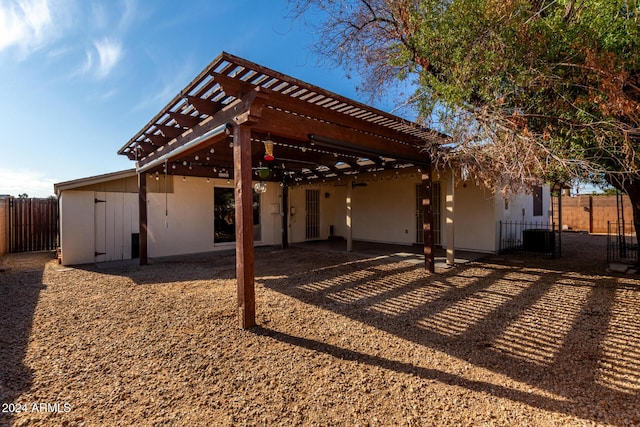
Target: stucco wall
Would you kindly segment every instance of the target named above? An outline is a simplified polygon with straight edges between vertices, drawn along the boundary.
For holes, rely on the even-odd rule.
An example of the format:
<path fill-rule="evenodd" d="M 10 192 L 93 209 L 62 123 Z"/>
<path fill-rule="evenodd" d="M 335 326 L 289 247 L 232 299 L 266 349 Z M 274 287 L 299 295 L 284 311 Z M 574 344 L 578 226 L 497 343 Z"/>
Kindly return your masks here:
<path fill-rule="evenodd" d="M 100 192 L 71 190 L 62 192 L 60 199 L 62 263 L 66 265 L 98 262 L 116 259 L 127 259 L 131 257 L 131 234 L 139 231 L 137 194 L 114 192 Z M 234 248 L 234 243 L 215 244 L 213 240 L 213 186 L 233 188 L 233 184 L 223 180 L 209 180 L 189 177 L 185 180 L 174 178 L 172 186 L 173 192 L 150 192 L 147 196 L 148 240 L 148 257 L 156 257 L 203 252 Z M 256 241 L 256 245 L 281 244 L 281 217 L 280 200 L 281 194 L 279 185 L 270 183 L 267 192 L 261 195 L 261 239 Z M 96 220 L 104 229 L 97 229 Z M 96 203 L 95 198 L 106 202 Z M 96 256 L 96 252 L 107 254 Z"/>
<path fill-rule="evenodd" d="M 414 171 L 407 171 L 398 175 L 387 174 L 374 178 L 361 177 L 358 182 L 366 182 L 367 186 L 356 186 L 352 192 L 353 226 L 353 239 L 360 240 L 410 245 L 416 243 L 416 185 L 420 183 L 420 176 Z M 458 249 L 492 252 L 496 250 L 496 234 L 495 199 L 493 195 L 472 183 L 457 183 L 455 191 L 455 227 L 454 246 Z M 342 183 L 335 185 L 302 186 L 290 188 L 290 204 L 296 212 L 290 217 L 290 242 L 300 242 L 305 240 L 305 189 L 316 189 L 320 191 L 321 231 L 320 239 L 326 239 L 329 235 L 329 226 L 333 225 L 335 236 L 347 237 L 346 218 L 346 184 Z M 443 246 L 450 245 L 445 235 L 445 196 L 447 175 L 442 173 L 441 184 L 441 215 Z"/>
<path fill-rule="evenodd" d="M 530 223 L 535 222 L 545 223 L 549 222 L 549 215 L 551 208 L 550 190 L 549 186 L 545 185 L 542 188 L 542 216 L 533 216 L 533 198 L 532 194 L 525 193 L 513 194 L 509 194 L 505 196 L 496 196 L 496 221 L 522 221 Z M 505 197 L 508 203 L 505 208 Z"/>
<path fill-rule="evenodd" d="M 404 174 L 402 175 L 390 175 L 378 181 L 368 183 L 366 187 L 354 187 L 353 192 L 353 238 L 358 240 L 386 242 L 409 245 L 415 243 L 416 227 L 416 200 L 415 187 L 418 181 L 415 175 Z"/>
<path fill-rule="evenodd" d="M 318 190 L 320 194 L 320 223 L 319 228 L 320 232 L 319 239 L 323 240 L 329 237 L 330 226 L 334 226 L 334 235 L 346 237 L 345 217 L 339 213 L 344 211 L 344 200 L 346 193 L 346 186 L 342 185 L 312 185 L 310 186 L 305 185 L 301 186 L 294 186 L 289 189 L 289 242 L 300 242 L 305 241 L 306 212 L 305 205 L 306 190 Z"/>
<path fill-rule="evenodd" d="M 174 193 L 159 193 L 148 194 L 147 216 L 148 220 L 148 257 L 155 257 L 204 252 L 234 248 L 236 243 L 215 243 L 213 226 L 214 216 L 214 187 L 233 188 L 233 180 L 229 183 L 225 180 L 207 180 L 203 178 L 188 177 L 184 180 L 174 178 Z M 267 192 L 261 195 L 261 239 L 255 241 L 256 245 L 280 244 L 281 219 L 279 205 L 279 185 L 269 182 Z M 277 212 L 274 204 L 278 204 Z"/>
<path fill-rule="evenodd" d="M 494 252 L 496 239 L 495 216 L 495 197 L 491 192 L 470 181 L 456 182 L 454 192 L 454 248 L 460 250 L 470 250 L 484 252 Z M 451 182 L 447 176 L 442 183 L 445 196 L 447 192 L 446 186 Z M 446 237 L 446 231 L 444 231 L 443 247 L 448 247 L 449 243 Z M 446 195 L 443 199 L 443 209 L 446 210 Z M 445 220 L 447 214 L 443 213 L 443 217 Z"/>
<path fill-rule="evenodd" d="M 148 193 L 148 256 L 156 257 L 230 249 L 234 248 L 235 243 L 215 243 L 213 226 L 214 198 L 214 187 L 233 188 L 233 182 L 190 177 L 183 179 L 175 177 L 166 194 L 162 185 Z M 352 191 L 353 221 L 353 238 L 357 240 L 393 243 L 410 245 L 416 243 L 416 185 L 420 183 L 420 174 L 410 170 L 399 174 L 382 174 L 377 177 L 361 177 L 355 182 L 366 182 L 367 186 L 356 186 Z M 532 217 L 533 204 L 531 195 L 510 196 L 508 209 L 504 209 L 504 200 L 471 182 L 457 182 L 454 193 L 455 248 L 489 252 L 494 252 L 498 248 L 496 223 L 500 220 L 521 220 L 524 208 L 525 219 L 546 220 L 549 207 L 547 187 L 544 191 L 543 217 Z M 63 250 L 63 264 L 95 262 L 96 240 L 94 191 L 74 191 L 64 191 L 61 197 L 61 243 Z M 347 237 L 346 216 L 347 183 L 292 186 L 289 191 L 289 207 L 285 210 L 289 218 L 289 242 L 305 242 L 305 191 L 310 188 L 320 192 L 320 239 L 328 239 L 331 227 L 335 236 Z M 277 245 L 281 243 L 282 213 L 281 205 L 282 189 L 277 183 L 267 183 L 267 192 L 261 195 L 261 237 L 256 240 L 256 245 Z M 444 248 L 451 244 L 445 228 L 448 174 L 440 174 L 442 241 Z M 137 207 L 123 212 L 123 216 L 132 217 L 127 235 L 138 230 Z M 124 204 L 137 205 L 137 195 L 129 194 Z M 125 231 L 113 229 L 113 233 Z"/>

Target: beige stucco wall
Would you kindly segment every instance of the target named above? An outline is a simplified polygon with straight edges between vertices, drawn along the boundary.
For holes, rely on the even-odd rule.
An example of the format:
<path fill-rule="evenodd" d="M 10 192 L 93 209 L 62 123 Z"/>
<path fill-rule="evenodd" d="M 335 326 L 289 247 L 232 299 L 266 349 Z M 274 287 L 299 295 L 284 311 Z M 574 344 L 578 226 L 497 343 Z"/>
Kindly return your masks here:
<path fill-rule="evenodd" d="M 147 206 L 148 226 L 148 256 L 155 257 L 233 249 L 235 243 L 214 243 L 213 217 L 214 187 L 233 188 L 233 183 L 223 179 L 186 178 L 176 177 L 169 182 L 165 193 L 164 179 L 160 177 L 159 181 L 150 178 Z M 367 177 L 361 175 L 355 182 L 368 184 L 352 188 L 353 238 L 358 240 L 412 245 L 416 239 L 416 185 L 420 183 L 420 174 L 413 170 L 406 170 L 396 175 L 392 172 Z M 471 181 L 456 180 L 454 191 L 454 248 L 495 253 L 498 245 L 497 221 L 522 220 L 522 208 L 525 212 L 525 220 L 544 220 L 549 209 L 548 186 L 543 189 L 543 217 L 532 217 L 532 195 L 510 195 L 507 210 L 502 196 L 496 196 Z M 283 211 L 281 207 L 282 189 L 277 183 L 267 183 L 267 191 L 261 195 L 261 237 L 256 240 L 256 245 L 279 245 L 281 241 L 281 222 L 284 211 L 289 217 L 289 242 L 305 242 L 305 189 L 315 189 L 320 191 L 320 239 L 328 239 L 332 227 L 335 236 L 347 237 L 346 212 L 347 180 L 339 182 L 289 187 L 289 207 Z M 62 260 L 64 264 L 90 263 L 96 261 L 95 200 L 97 192 L 82 189 L 63 192 L 60 199 Z M 128 236 L 138 231 L 137 216 L 137 194 L 129 194 L 121 197 L 123 217 L 129 218 L 127 225 L 123 223 L 107 233 L 124 233 Z M 434 174 L 441 185 L 441 210 L 442 247 L 452 247 L 451 238 L 446 229 L 446 197 L 451 180 L 449 173 Z M 129 181 L 96 189 L 131 190 Z M 125 259 L 130 251 L 130 244 L 123 252 Z"/>
<path fill-rule="evenodd" d="M 455 186 L 454 193 L 454 203 L 455 249 L 462 250 L 470 250 L 482 252 L 496 252 L 495 242 L 496 243 L 495 197 L 491 192 L 471 181 L 458 181 Z M 445 248 L 449 245 L 445 240 Z"/>
<path fill-rule="evenodd" d="M 203 178 L 188 177 L 184 180 L 178 178 L 174 179 L 174 193 L 159 193 L 148 194 L 147 216 L 148 220 L 148 257 L 155 257 L 204 252 L 236 248 L 234 242 L 215 244 L 213 227 L 214 213 L 214 187 L 233 188 L 233 181 L 216 179 L 208 181 Z M 261 194 L 261 238 L 255 242 L 255 246 L 279 244 L 281 240 L 281 220 L 279 204 L 280 190 L 279 184 L 269 183 L 267 192 Z"/>
<path fill-rule="evenodd" d="M 509 194 L 502 196 L 497 196 L 495 199 L 496 202 L 495 207 L 497 214 L 497 221 L 522 221 L 531 223 L 536 222 L 545 223 L 549 221 L 549 215 L 551 208 L 550 190 L 549 186 L 543 185 L 542 210 L 542 216 L 533 216 L 533 196 L 527 193 Z M 509 201 L 505 207 L 505 197 Z"/>
<path fill-rule="evenodd" d="M 123 186 L 123 182 L 63 191 L 60 198 L 62 263 L 66 265 L 78 264 L 131 258 L 131 233 L 139 232 L 138 215 L 138 193 L 130 193 L 130 179 Z M 214 186 L 219 187 L 233 188 L 233 182 L 227 183 L 227 179 L 209 180 L 190 177 L 183 180 L 179 177 L 169 180 L 165 194 L 163 176 L 158 181 L 149 178 L 147 201 L 148 233 L 148 257 L 156 257 L 212 251 L 234 248 L 234 243 L 215 244 L 213 240 L 213 214 Z M 279 184 L 269 183 L 267 192 L 261 195 L 261 238 L 256 241 L 256 246 L 281 244 L 281 190 Z M 121 189 L 128 192 L 87 191 L 87 188 L 94 190 Z M 95 204 L 96 198 L 107 202 Z M 96 228 L 97 221 L 104 230 Z M 106 254 L 96 256 L 96 251 Z"/>
<path fill-rule="evenodd" d="M 289 242 L 300 242 L 305 241 L 305 204 L 306 190 L 320 190 L 320 240 L 327 239 L 329 236 L 330 225 L 334 227 L 334 236 L 341 236 L 346 237 L 345 212 L 344 206 L 346 194 L 346 187 L 344 183 L 335 184 L 291 186 L 289 192 L 289 207 L 288 211 L 289 217 Z"/>
<path fill-rule="evenodd" d="M 526 221 L 546 221 L 549 208 L 549 187 L 543 187 L 543 217 L 533 217 L 533 203 L 531 194 L 509 195 L 509 209 L 504 210 L 504 199 L 470 180 L 455 179 L 453 214 L 455 229 L 453 236 L 447 233 L 446 220 L 446 198 L 452 175 L 448 172 L 433 174 L 441 186 L 441 218 L 442 244 L 444 248 L 453 246 L 459 250 L 469 250 L 492 253 L 499 249 L 497 222 L 501 220 L 522 220 L 522 211 L 524 207 Z M 414 170 L 405 170 L 397 175 L 388 173 L 373 177 L 360 176 L 356 182 L 366 182 L 367 186 L 353 188 L 352 195 L 353 219 L 353 238 L 359 240 L 412 245 L 416 239 L 416 185 L 420 183 L 420 175 Z M 320 240 L 329 237 L 329 226 L 333 226 L 335 236 L 347 237 L 346 218 L 346 204 L 347 184 L 343 181 L 339 183 L 293 186 L 290 190 L 290 205 L 296 212 L 290 216 L 289 242 L 305 242 L 305 189 L 316 189 L 320 191 Z"/>

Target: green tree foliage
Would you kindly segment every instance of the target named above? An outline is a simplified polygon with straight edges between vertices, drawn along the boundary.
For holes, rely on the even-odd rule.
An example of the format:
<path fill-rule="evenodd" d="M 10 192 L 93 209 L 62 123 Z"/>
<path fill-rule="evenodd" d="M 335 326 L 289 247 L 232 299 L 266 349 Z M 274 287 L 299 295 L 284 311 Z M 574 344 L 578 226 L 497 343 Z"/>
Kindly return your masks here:
<path fill-rule="evenodd" d="M 640 30 L 640 0 L 293 0 L 295 12 L 303 16 L 312 8 L 321 10 L 326 19 L 321 23 L 322 37 L 318 39 L 317 52 L 364 77 L 363 89 L 379 96 L 389 84 L 410 78 L 418 90 L 408 101 L 425 123 L 451 135 L 456 146 L 432 152 L 433 160 L 449 165 L 462 164 L 479 181 L 503 191 L 519 190 L 536 180 L 567 181 L 574 179 L 605 180 L 630 195 L 636 212 L 640 212 Z"/>

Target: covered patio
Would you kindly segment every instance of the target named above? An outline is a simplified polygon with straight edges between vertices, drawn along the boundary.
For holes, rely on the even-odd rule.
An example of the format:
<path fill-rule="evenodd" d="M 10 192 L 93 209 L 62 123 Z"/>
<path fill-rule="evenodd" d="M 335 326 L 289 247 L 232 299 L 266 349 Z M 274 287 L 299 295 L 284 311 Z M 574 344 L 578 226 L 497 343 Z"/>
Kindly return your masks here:
<path fill-rule="evenodd" d="M 223 52 L 120 149 L 119 153 L 136 162 L 139 186 L 140 265 L 148 263 L 147 177 L 177 175 L 210 178 L 226 178 L 234 181 L 235 201 L 235 230 L 239 320 L 242 329 L 255 325 L 253 188 L 260 191 L 262 182 L 278 182 L 282 188 L 281 211 L 286 212 L 289 186 L 315 182 L 339 182 L 346 186 L 346 250 L 353 250 L 351 202 L 353 188 L 359 186 L 358 177 L 415 167 L 421 175 L 422 191 L 423 245 L 421 249 L 426 269 L 432 273 L 435 269 L 432 205 L 432 181 L 429 149 L 445 141 L 444 136 L 395 116 L 245 60 Z M 288 247 L 288 214 L 282 214 L 282 248 Z"/>

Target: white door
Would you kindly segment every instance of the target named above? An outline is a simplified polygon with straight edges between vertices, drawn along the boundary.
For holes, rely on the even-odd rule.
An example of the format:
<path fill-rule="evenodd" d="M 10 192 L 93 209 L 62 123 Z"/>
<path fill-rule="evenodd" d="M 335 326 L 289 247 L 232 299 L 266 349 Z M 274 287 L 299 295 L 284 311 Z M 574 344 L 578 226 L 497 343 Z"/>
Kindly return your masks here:
<path fill-rule="evenodd" d="M 95 258 L 96 262 L 130 259 L 132 255 L 132 234 L 137 233 L 138 225 L 137 195 L 129 193 L 95 192 Z"/>

